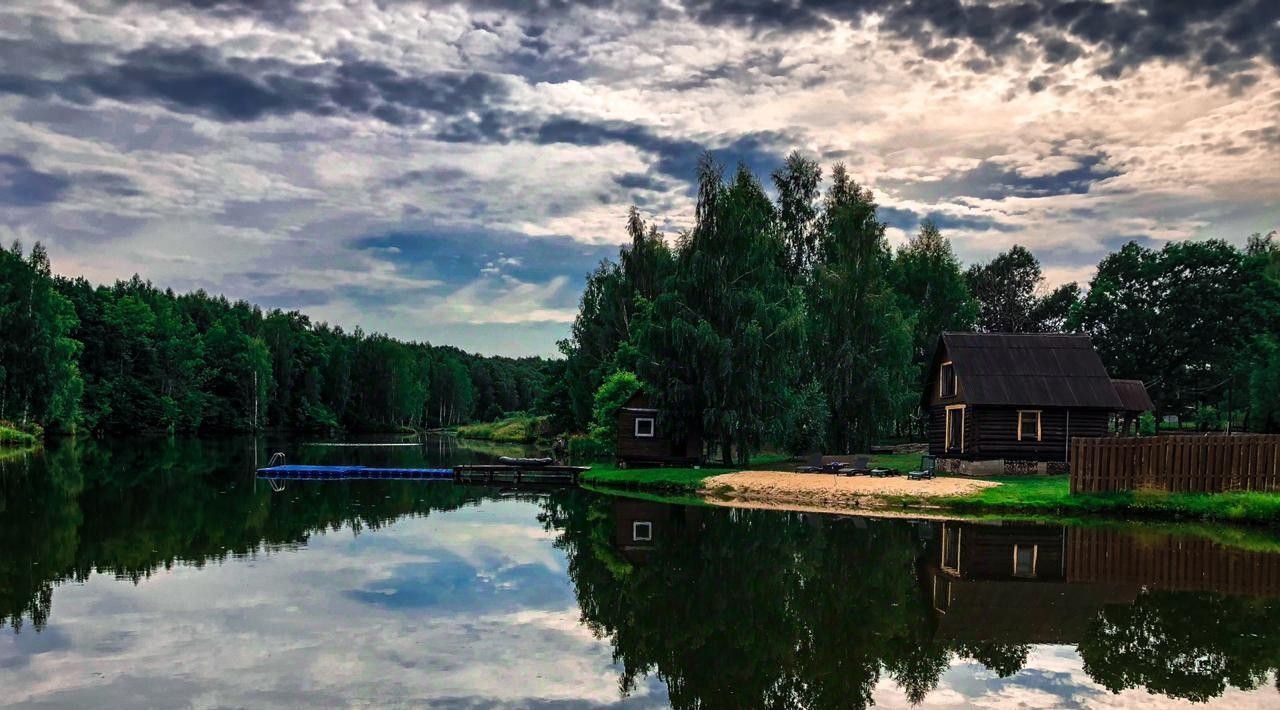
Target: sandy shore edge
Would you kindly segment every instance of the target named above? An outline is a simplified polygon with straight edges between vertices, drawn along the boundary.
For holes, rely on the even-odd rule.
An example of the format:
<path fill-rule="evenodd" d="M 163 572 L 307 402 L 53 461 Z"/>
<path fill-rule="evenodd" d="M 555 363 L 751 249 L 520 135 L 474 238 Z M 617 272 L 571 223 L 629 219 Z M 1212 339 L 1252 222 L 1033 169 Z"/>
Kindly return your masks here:
<path fill-rule="evenodd" d="M 925 499 L 935 497 L 961 495 L 1000 485 L 998 482 L 956 478 L 940 478 L 913 482 L 904 477 L 872 478 L 863 476 L 851 477 L 776 471 L 741 471 L 710 477 L 703 482 L 702 493 L 707 502 L 721 506 L 798 511 L 802 512 L 869 513 L 887 517 L 930 517 L 931 513 L 891 510 L 883 497 L 911 495 Z"/>

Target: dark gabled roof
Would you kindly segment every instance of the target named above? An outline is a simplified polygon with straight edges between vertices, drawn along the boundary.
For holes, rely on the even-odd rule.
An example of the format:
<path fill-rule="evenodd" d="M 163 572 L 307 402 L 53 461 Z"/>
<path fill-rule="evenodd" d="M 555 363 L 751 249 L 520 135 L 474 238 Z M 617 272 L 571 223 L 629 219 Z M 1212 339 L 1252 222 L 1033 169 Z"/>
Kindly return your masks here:
<path fill-rule="evenodd" d="M 1144 385 L 1141 380 L 1117 379 L 1111 381 L 1121 402 L 1121 411 L 1138 412 L 1153 411 L 1155 407 Z"/>
<path fill-rule="evenodd" d="M 947 357 L 953 364 L 966 403 L 982 405 L 1011 405 L 1121 409 L 1122 403 L 1102 362 L 1087 336 L 1058 334 L 943 333 L 940 345 L 945 345 Z"/>

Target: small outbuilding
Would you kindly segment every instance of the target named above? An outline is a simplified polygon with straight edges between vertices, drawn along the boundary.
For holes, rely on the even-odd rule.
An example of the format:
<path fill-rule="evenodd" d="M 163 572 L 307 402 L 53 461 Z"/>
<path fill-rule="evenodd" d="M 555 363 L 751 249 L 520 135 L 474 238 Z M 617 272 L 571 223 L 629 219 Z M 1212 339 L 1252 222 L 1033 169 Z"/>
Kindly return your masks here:
<path fill-rule="evenodd" d="M 703 448 L 701 438 L 694 436 L 674 437 L 669 434 L 670 428 L 665 425 L 663 412 L 653 406 L 649 397 L 642 392 L 637 392 L 619 410 L 617 417 L 617 444 L 616 448 L 619 465 L 625 466 L 648 465 L 694 465 L 700 463 Z"/>
<path fill-rule="evenodd" d="M 1116 430 L 1118 434 L 1127 434 L 1132 429 L 1135 434 L 1137 419 L 1143 412 L 1154 411 L 1154 404 L 1142 381 L 1127 379 L 1114 379 L 1112 383 L 1121 401 L 1121 408 L 1116 414 Z"/>
<path fill-rule="evenodd" d="M 968 470 L 986 473 L 998 471 L 962 465 L 954 462 L 1003 461 L 1002 472 L 1029 472 L 1046 468 L 1038 464 L 1067 461 L 1070 438 L 1106 436 L 1111 415 L 1127 408 L 1088 336 L 1065 334 L 944 333 L 938 342 L 921 401 L 926 412 L 929 449 L 944 470 Z"/>

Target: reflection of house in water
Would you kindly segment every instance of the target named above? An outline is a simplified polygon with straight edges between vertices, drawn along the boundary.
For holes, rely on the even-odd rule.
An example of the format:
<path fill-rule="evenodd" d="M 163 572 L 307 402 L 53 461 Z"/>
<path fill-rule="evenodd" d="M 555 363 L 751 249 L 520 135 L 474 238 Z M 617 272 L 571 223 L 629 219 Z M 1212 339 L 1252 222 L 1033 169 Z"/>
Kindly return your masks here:
<path fill-rule="evenodd" d="M 1104 605 L 1132 603 L 1142 589 L 1197 591 L 1280 597 L 1280 555 L 1227 548 L 1204 539 L 1161 534 L 1141 535 L 1109 529 L 997 523 L 938 522 L 923 580 L 937 615 L 937 636 L 956 641 L 998 641 L 1018 643 L 1075 643 Z"/>
<path fill-rule="evenodd" d="M 1068 643 L 1079 639 L 1090 620 L 1104 604 L 1131 602 L 1137 590 L 1118 585 L 1102 584 L 1080 586 L 1069 583 L 1066 573 L 1066 541 L 1063 526 L 1013 525 L 942 522 L 936 536 L 938 545 L 926 584 L 938 616 L 938 637 L 958 641 L 996 641 L 1016 643 Z"/>
<path fill-rule="evenodd" d="M 650 553 L 662 542 L 668 542 L 674 537 L 695 532 L 701 525 L 703 511 L 698 508 L 617 497 L 613 501 L 614 545 L 630 563 L 642 565 L 648 562 Z"/>

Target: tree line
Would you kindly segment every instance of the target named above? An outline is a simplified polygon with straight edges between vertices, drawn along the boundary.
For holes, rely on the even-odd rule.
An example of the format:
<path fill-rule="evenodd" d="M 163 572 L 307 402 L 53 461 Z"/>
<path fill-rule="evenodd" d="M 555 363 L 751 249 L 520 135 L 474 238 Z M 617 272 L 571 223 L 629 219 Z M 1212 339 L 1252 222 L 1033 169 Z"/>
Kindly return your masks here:
<path fill-rule="evenodd" d="M 1235 425 L 1270 431 L 1280 430 L 1280 244 L 1273 235 L 1252 237 L 1244 250 L 1220 240 L 1173 242 L 1155 250 L 1132 242 L 1104 259 L 1087 287 L 1072 282 L 1050 290 L 1035 255 L 1018 245 L 987 262 L 963 267 L 937 225 L 927 219 L 905 245 L 891 249 L 872 194 L 837 163 L 825 183 L 820 165 L 794 152 L 772 176 L 775 197 L 742 165 L 730 176 L 707 155 L 700 163 L 694 224 L 671 244 L 632 207 L 627 224 L 629 243 L 590 274 L 570 337 L 558 344 L 565 359 L 553 362 L 542 407 L 561 431 L 602 431 L 599 402 L 618 403 L 617 385 L 630 375 L 668 415 L 664 425 L 672 436 L 697 435 L 726 462 L 743 463 L 767 441 L 794 450 L 859 451 L 878 439 L 920 433 L 918 402 L 927 362 L 942 331 L 1079 332 L 1091 335 L 1113 377 L 1144 380 L 1160 413 L 1192 417 L 1207 426 Z"/>
<path fill-rule="evenodd" d="M 38 243 L 26 254 L 17 242 L 8 250 L 0 249 L 0 397 L 0 420 L 65 432 L 238 432 L 268 429 L 311 430 L 382 430 L 448 426 L 535 407 L 549 362 L 541 358 L 483 357 L 451 347 L 400 341 L 385 335 L 315 323 L 298 311 L 267 310 L 200 291 L 184 294 L 159 289 L 137 277 L 108 286 L 53 275 L 45 249 Z"/>

